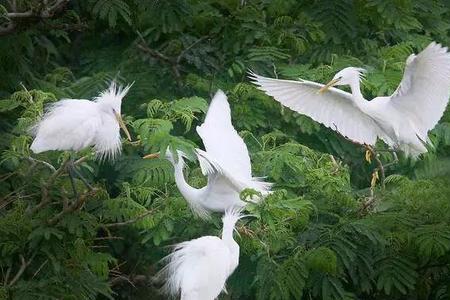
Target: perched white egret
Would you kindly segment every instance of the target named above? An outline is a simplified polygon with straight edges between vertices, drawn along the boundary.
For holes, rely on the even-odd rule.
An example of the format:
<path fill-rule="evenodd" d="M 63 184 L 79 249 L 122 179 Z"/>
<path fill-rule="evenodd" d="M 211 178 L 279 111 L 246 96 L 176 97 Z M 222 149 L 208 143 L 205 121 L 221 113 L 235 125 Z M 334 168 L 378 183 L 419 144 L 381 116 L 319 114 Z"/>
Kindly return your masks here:
<path fill-rule="evenodd" d="M 220 89 L 213 98 L 209 107 L 204 123 L 196 128 L 207 151 L 196 149 L 196 153 L 203 174 L 208 177 L 208 182 L 205 187 L 198 189 L 189 185 L 184 178 L 183 170 L 185 165 L 184 160 L 185 156 L 181 151 L 177 151 L 177 158 L 174 157 L 169 149 L 164 156 L 174 165 L 175 181 L 181 193 L 196 214 L 203 218 L 208 218 L 211 212 L 222 212 L 233 207 L 243 207 L 246 203 L 240 199 L 240 192 L 246 188 L 252 188 L 264 195 L 269 192 L 271 184 L 263 181 L 259 178 L 252 177 L 250 159 L 247 147 L 232 125 L 230 107 L 225 94 Z M 158 155 L 149 154 L 143 158 L 152 158 Z M 251 199 L 257 201 L 258 196 Z"/>
<path fill-rule="evenodd" d="M 122 100 L 129 90 L 131 85 L 125 87 L 117 86 L 115 82 L 112 82 L 107 90 L 103 91 L 94 101 L 73 99 L 64 99 L 52 104 L 44 115 L 41 121 L 32 127 L 32 132 L 35 136 L 30 148 L 35 153 L 39 153 L 51 150 L 63 150 L 78 151 L 90 146 L 94 146 L 97 157 L 101 159 L 114 159 L 121 151 L 120 128 L 122 128 L 131 142 L 131 137 L 121 117 L 121 106 Z M 74 173 L 78 176 L 89 189 L 93 189 L 90 185 L 77 170 L 74 165 L 73 157 L 71 157 L 68 169 L 73 190 L 75 197 L 78 197 L 74 181 Z"/>
<path fill-rule="evenodd" d="M 35 138 L 31 145 L 30 149 L 35 153 L 39 153 L 50 150 L 67 150 L 78 151 L 90 146 L 94 146 L 94 149 L 98 157 L 102 159 L 113 159 L 121 152 L 120 129 L 121 127 L 131 142 L 131 137 L 121 117 L 121 105 L 123 97 L 127 94 L 131 85 L 125 87 L 117 86 L 115 82 L 112 82 L 108 89 L 102 92 L 94 101 L 73 99 L 64 99 L 52 104 L 41 120 L 32 128 Z"/>
<path fill-rule="evenodd" d="M 205 236 L 175 245 L 175 251 L 162 260 L 168 262 L 166 266 L 161 270 L 158 277 L 163 277 L 167 280 L 162 290 L 175 297 L 181 294 L 181 300 L 215 300 L 225 288 L 226 279 L 234 272 L 239 263 L 239 246 L 233 238 L 233 233 L 236 222 L 241 218 L 239 210 L 227 210 L 222 220 L 223 224 L 222 237 L 210 236 Z"/>
<path fill-rule="evenodd" d="M 450 94 L 450 55 L 445 48 L 433 42 L 417 55 L 412 54 L 407 59 L 403 78 L 397 89 L 391 96 L 375 98 L 371 101 L 366 101 L 360 90 L 360 81 L 363 69 L 351 67 L 346 68 L 337 73 L 327 85 L 304 80 L 297 81 L 272 79 L 250 73 L 250 77 L 258 87 L 279 102 L 297 112 L 306 115 L 343 135 L 351 140 L 360 144 L 374 145 L 379 137 L 392 148 L 404 151 L 406 155 L 416 157 L 422 153 L 427 152 L 426 144 L 430 142 L 427 134 L 437 123 L 442 116 L 447 105 Z M 332 88 L 337 85 L 350 85 L 351 93 Z"/>

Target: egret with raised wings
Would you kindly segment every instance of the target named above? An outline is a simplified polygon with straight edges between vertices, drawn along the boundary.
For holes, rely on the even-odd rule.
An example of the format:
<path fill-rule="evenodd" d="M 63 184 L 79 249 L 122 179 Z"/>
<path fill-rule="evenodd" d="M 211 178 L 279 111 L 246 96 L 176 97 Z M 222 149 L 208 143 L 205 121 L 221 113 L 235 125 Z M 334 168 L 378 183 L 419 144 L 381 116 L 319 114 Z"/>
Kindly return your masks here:
<path fill-rule="evenodd" d="M 35 153 L 39 153 L 51 150 L 62 150 L 79 151 L 89 146 L 93 146 L 98 158 L 103 159 L 114 159 L 121 151 L 120 127 L 123 129 L 128 139 L 131 141 L 130 135 L 121 117 L 121 104 L 131 85 L 129 85 L 124 88 L 112 82 L 107 90 L 103 91 L 94 101 L 74 99 L 64 99 L 52 104 L 43 117 L 31 130 L 35 136 L 30 148 Z M 74 166 L 72 157 L 69 172 L 73 184 L 73 178 L 71 172 L 75 172 L 89 188 L 90 186 Z M 75 195 L 76 191 L 73 186 Z"/>
<path fill-rule="evenodd" d="M 174 165 L 175 181 L 181 193 L 195 213 L 203 218 L 208 218 L 211 212 L 223 212 L 229 208 L 246 206 L 245 202 L 240 199 L 240 192 L 246 188 L 252 188 L 264 195 L 269 192 L 271 184 L 262 181 L 258 178 L 252 177 L 250 157 L 246 145 L 232 125 L 230 107 L 225 94 L 220 89 L 213 98 L 210 105 L 204 122 L 201 126 L 197 126 L 197 132 L 202 139 L 206 151 L 196 149 L 196 153 L 203 174 L 209 178 L 206 187 L 198 189 L 191 186 L 186 182 L 183 172 L 185 155 L 180 151 L 176 151 L 176 158 L 169 149 L 164 156 Z M 143 158 L 154 158 L 159 154 L 149 154 Z"/>
<path fill-rule="evenodd" d="M 259 88 L 282 104 L 299 113 L 304 114 L 332 129 L 356 143 L 368 145 L 374 145 L 379 137 L 395 150 L 400 149 L 407 155 L 415 157 L 427 151 L 426 144 L 430 142 L 427 134 L 436 125 L 443 114 L 448 102 L 450 94 L 450 54 L 447 49 L 432 41 L 419 55 L 412 54 L 407 58 L 404 75 L 399 86 L 391 96 L 374 98 L 371 102 L 365 100 L 360 90 L 360 82 L 363 69 L 351 67 L 346 68 L 337 73 L 331 81 L 326 85 L 305 80 L 294 81 L 268 78 L 250 73 L 250 77 Z M 337 85 L 350 85 L 351 93 L 332 88 Z"/>
<path fill-rule="evenodd" d="M 159 273 L 158 277 L 163 277 L 166 281 L 163 290 L 171 296 L 181 296 L 181 300 L 215 300 L 225 288 L 226 279 L 232 274 L 239 264 L 239 246 L 233 238 L 233 233 L 236 222 L 241 218 L 238 210 L 227 210 L 222 220 L 223 224 L 222 237 L 210 236 L 205 236 L 176 245 L 174 251 L 162 260 L 168 263 Z"/>

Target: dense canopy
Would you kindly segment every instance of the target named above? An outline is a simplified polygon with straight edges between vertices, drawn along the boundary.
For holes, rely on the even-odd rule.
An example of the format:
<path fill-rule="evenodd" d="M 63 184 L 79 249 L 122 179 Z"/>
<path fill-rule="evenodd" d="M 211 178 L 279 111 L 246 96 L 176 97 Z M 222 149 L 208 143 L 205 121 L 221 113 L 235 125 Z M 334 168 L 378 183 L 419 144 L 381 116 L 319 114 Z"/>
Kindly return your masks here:
<path fill-rule="evenodd" d="M 400 83 L 409 54 L 421 52 L 432 40 L 450 47 L 450 4 L 444 0 L 335 0 L 148 0 L 0 0 L 0 299 L 166 299 L 159 291 L 163 284 L 154 277 L 162 269 L 161 259 L 170 253 L 169 246 L 203 236 L 221 236 L 221 214 L 213 214 L 210 221 L 195 217 L 175 185 L 172 165 L 165 159 L 143 160 L 142 156 L 169 148 L 181 150 L 191 159 L 185 172 L 190 185 L 201 188 L 206 182 L 194 152 L 195 148 L 206 149 L 195 129 L 204 122 L 209 100 L 219 88 L 227 94 L 234 126 L 246 144 L 251 157 L 252 175 L 273 183 L 272 192 L 261 205 L 247 205 L 249 216 L 238 223 L 235 239 L 240 247 L 239 265 L 227 282 L 227 292 L 219 299 L 448 299 L 450 295 L 450 107 L 428 137 L 434 146 L 416 160 L 399 153 L 399 163 L 387 166 L 394 159 L 381 140 L 376 145 L 379 156 L 365 162 L 363 148 L 313 120 L 283 107 L 252 84 L 246 75 L 249 69 L 265 77 L 326 83 L 340 70 L 349 66 L 365 68 L 367 72 L 361 88 L 365 99 L 392 94 Z M 75 182 L 80 197 L 73 197 L 66 164 L 69 152 L 53 151 L 35 154 L 30 149 L 32 138 L 29 128 L 41 118 L 47 106 L 63 98 L 91 99 L 107 88 L 112 79 L 123 85 L 134 82 L 122 104 L 122 115 L 133 141 L 122 138 L 122 153 L 113 161 L 99 161 L 90 147 L 78 153 L 74 164 L 95 189 L 89 191 L 78 178 Z M 254 190 L 243 190 L 241 198 L 254 196 Z"/>

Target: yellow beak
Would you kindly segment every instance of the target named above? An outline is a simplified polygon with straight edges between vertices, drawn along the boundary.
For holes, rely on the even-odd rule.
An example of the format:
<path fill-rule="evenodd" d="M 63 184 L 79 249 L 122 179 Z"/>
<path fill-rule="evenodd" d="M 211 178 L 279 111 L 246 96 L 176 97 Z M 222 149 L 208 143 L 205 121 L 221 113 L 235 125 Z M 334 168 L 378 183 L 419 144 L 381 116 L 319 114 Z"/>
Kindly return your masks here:
<path fill-rule="evenodd" d="M 143 156 L 143 159 L 152 159 L 157 158 L 159 157 L 159 153 L 154 153 L 150 154 Z"/>
<path fill-rule="evenodd" d="M 322 87 L 318 92 L 319 94 L 320 92 L 320 94 L 325 92 L 331 87 L 335 85 L 339 80 L 340 79 L 334 79 L 332 80 Z"/>
<path fill-rule="evenodd" d="M 119 125 L 125 133 L 129 141 L 132 141 L 130 134 L 121 116 L 121 115 L 116 112 L 115 111 L 115 115 L 117 122 L 118 120 Z"/>

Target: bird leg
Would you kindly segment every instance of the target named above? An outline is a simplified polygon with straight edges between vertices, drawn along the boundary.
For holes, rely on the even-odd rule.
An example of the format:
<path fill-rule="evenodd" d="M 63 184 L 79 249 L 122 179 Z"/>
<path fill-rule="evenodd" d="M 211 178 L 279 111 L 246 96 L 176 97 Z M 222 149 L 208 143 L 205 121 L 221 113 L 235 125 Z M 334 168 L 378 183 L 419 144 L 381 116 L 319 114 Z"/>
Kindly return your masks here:
<path fill-rule="evenodd" d="M 70 179 L 72 189 L 74 196 L 75 199 L 78 199 L 78 195 L 75 184 L 74 176 L 73 171 L 73 167 L 72 169 L 71 165 L 70 163 L 67 167 L 68 174 Z"/>
<path fill-rule="evenodd" d="M 378 167 L 376 168 L 372 174 L 371 187 L 372 189 L 375 185 L 377 180 L 379 179 L 381 183 L 382 188 L 384 189 L 385 187 L 385 182 L 384 184 L 385 176 L 385 168 L 382 163 L 378 156 L 378 154 L 375 150 L 374 148 L 369 145 L 365 145 L 366 149 L 366 152 L 365 157 L 367 162 L 371 163 L 371 158 L 373 157 L 377 163 Z"/>
<path fill-rule="evenodd" d="M 91 191 L 93 190 L 93 188 L 88 182 L 77 169 L 73 158 L 71 155 L 69 166 L 68 164 L 69 176 L 70 176 L 72 181 L 73 181 L 75 176 L 72 175 L 75 175 L 84 183 L 87 188 Z"/>

